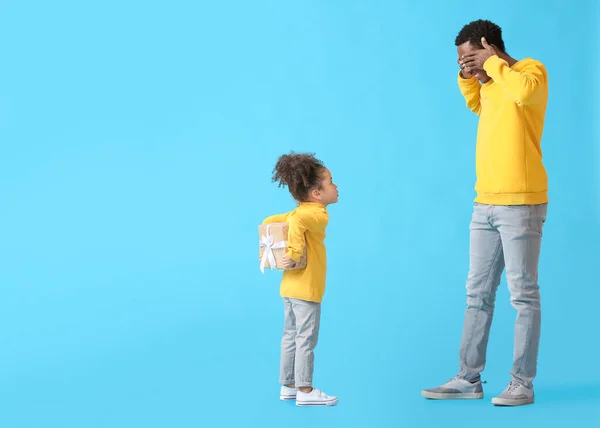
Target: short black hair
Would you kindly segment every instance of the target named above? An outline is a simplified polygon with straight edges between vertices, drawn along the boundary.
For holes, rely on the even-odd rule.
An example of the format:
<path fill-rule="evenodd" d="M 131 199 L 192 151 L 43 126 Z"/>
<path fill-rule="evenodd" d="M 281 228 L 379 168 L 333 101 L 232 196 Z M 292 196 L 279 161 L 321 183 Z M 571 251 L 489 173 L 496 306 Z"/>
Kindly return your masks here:
<path fill-rule="evenodd" d="M 481 39 L 483 36 L 489 44 L 495 46 L 504 53 L 506 53 L 505 45 L 502 36 L 502 29 L 496 24 L 488 20 L 481 20 L 481 19 L 469 23 L 461 29 L 455 40 L 455 45 L 459 46 L 469 41 L 474 46 L 482 48 Z"/>

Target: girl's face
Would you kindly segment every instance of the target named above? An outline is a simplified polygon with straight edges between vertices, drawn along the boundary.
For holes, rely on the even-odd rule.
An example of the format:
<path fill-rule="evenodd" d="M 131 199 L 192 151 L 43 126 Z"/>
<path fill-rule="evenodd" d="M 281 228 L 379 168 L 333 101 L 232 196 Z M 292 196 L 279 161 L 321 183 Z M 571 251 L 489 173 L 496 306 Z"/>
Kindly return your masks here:
<path fill-rule="evenodd" d="M 330 171 L 326 168 L 324 168 L 321 174 L 321 184 L 319 189 L 315 189 L 311 192 L 313 196 L 317 201 L 326 206 L 332 204 L 338 203 L 339 194 L 337 186 L 333 183 L 332 178 Z"/>

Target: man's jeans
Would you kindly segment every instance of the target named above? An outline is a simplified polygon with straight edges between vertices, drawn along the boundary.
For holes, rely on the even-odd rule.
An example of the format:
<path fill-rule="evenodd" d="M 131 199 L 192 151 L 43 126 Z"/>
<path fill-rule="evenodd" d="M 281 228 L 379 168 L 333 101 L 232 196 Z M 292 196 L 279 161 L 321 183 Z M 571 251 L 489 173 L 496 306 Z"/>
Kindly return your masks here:
<path fill-rule="evenodd" d="M 459 376 L 470 381 L 477 380 L 485 367 L 487 346 L 494 309 L 496 293 L 504 267 L 511 298 L 511 303 L 517 312 L 514 343 L 514 360 L 511 374 L 514 379 L 528 387 L 532 387 L 532 382 L 536 375 L 541 320 L 540 299 L 538 280 L 538 265 L 542 235 L 542 228 L 546 218 L 547 204 L 537 205 L 502 206 L 475 204 L 470 229 L 470 268 L 467 283 L 467 302 L 460 353 L 460 369 Z"/>

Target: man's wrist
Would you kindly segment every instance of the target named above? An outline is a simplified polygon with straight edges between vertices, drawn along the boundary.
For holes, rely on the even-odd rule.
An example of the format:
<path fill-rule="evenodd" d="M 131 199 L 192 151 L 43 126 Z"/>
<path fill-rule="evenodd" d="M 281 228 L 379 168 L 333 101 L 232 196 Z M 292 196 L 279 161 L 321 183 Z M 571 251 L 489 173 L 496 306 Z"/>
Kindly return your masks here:
<path fill-rule="evenodd" d="M 487 72 L 489 67 L 486 67 L 486 65 L 489 66 L 489 65 L 494 63 L 499 57 L 499 56 L 495 54 L 489 56 L 482 65 L 482 68 Z"/>

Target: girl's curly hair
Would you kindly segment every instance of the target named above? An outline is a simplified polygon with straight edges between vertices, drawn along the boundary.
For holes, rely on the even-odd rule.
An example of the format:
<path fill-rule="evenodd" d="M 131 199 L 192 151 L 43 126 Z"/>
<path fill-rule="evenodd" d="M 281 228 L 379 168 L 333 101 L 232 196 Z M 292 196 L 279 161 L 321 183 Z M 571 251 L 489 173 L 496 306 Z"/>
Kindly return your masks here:
<path fill-rule="evenodd" d="M 321 180 L 320 175 L 324 168 L 324 164 L 311 153 L 292 153 L 280 156 L 274 168 L 273 172 L 272 181 L 277 182 L 279 187 L 287 185 L 290 192 L 297 202 L 305 202 L 308 198 L 310 192 L 314 187 L 319 188 Z"/>

